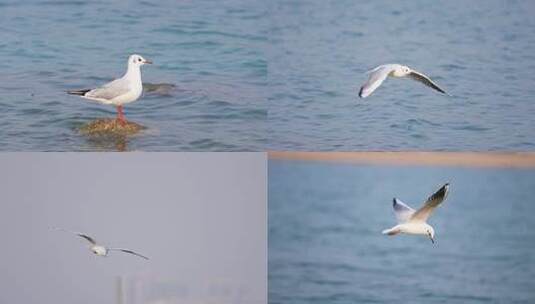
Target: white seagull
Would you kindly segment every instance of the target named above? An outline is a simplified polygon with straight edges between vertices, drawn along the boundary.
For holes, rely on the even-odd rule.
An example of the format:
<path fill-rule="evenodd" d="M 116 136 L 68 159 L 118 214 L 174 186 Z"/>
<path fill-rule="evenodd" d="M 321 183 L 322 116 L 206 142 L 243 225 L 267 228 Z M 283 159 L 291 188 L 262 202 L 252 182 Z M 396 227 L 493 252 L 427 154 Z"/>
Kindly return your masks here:
<path fill-rule="evenodd" d="M 119 251 L 135 255 L 144 259 L 149 260 L 149 258 L 145 256 L 128 249 L 118 248 L 113 248 L 107 247 L 97 244 L 95 240 L 91 237 L 85 234 L 66 230 L 65 229 L 57 228 L 53 228 L 53 229 L 70 233 L 72 233 L 88 241 L 91 245 L 89 249 L 95 254 L 98 256 L 103 256 L 103 257 L 107 256 L 110 251 Z"/>
<path fill-rule="evenodd" d="M 67 94 L 77 95 L 104 104 L 117 106 L 117 118 L 120 123 L 124 125 L 126 121 L 123 111 L 123 105 L 137 100 L 141 96 L 143 88 L 141 78 L 141 72 L 140 67 L 145 64 L 152 64 L 152 61 L 144 59 L 142 56 L 134 54 L 128 57 L 128 67 L 126 73 L 120 78 L 112 81 L 100 87 L 92 89 L 85 89 L 68 91 Z"/>
<path fill-rule="evenodd" d="M 449 183 L 447 183 L 428 198 L 422 207 L 416 211 L 399 200 L 395 198 L 393 200 L 393 206 L 396 217 L 398 221 L 398 225 L 386 230 L 382 231 L 383 234 L 391 235 L 395 235 L 400 233 L 422 235 L 427 235 L 434 244 L 434 235 L 435 233 L 433 227 L 426 223 L 428 218 L 436 207 L 440 205 L 446 197 L 449 189 Z"/>
<path fill-rule="evenodd" d="M 384 64 L 386 65 L 381 65 L 372 70 L 368 72 L 370 75 L 367 81 L 361 86 L 359 93 L 359 97 L 364 98 L 372 94 L 383 82 L 388 76 L 394 77 L 398 77 L 398 78 L 407 76 L 413 79 L 422 83 L 427 86 L 432 88 L 444 94 L 448 95 L 446 92 L 433 82 L 430 78 L 425 75 L 410 68 L 399 64 Z"/>

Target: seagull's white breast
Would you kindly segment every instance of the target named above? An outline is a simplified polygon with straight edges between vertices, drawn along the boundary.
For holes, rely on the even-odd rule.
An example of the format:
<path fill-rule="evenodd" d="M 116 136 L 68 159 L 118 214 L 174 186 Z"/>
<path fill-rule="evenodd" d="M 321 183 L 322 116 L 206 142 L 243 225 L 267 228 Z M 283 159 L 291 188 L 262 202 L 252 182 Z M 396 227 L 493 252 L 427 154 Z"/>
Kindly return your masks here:
<path fill-rule="evenodd" d="M 394 70 L 390 73 L 390 76 L 395 77 L 403 77 L 407 75 L 408 74 L 404 72 L 401 66 L 397 65 Z"/>
<path fill-rule="evenodd" d="M 127 93 L 119 96 L 113 99 L 112 99 L 110 103 L 114 105 L 120 105 L 128 103 L 135 101 L 141 96 L 142 92 L 142 86 L 140 82 L 139 85 L 134 85 L 132 89 Z"/>
<path fill-rule="evenodd" d="M 129 89 L 127 93 L 121 95 L 114 98 L 110 100 L 112 104 L 116 105 L 120 105 L 133 102 L 137 100 L 141 96 L 143 88 L 142 83 L 141 77 L 141 73 L 139 67 L 136 67 L 129 69 L 124 78 L 128 84 Z"/>
<path fill-rule="evenodd" d="M 410 222 L 398 225 L 399 228 L 402 233 L 411 234 L 427 235 L 428 234 L 429 226 L 427 223 L 421 222 Z"/>

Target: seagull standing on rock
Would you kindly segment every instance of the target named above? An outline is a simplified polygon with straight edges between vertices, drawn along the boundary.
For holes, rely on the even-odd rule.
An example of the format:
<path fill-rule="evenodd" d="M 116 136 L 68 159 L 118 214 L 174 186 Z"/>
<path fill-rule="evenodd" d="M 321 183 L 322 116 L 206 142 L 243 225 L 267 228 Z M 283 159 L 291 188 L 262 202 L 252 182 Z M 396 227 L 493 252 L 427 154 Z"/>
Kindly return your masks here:
<path fill-rule="evenodd" d="M 99 256 L 103 256 L 103 257 L 107 256 L 110 251 L 119 251 L 137 256 L 147 260 L 149 260 L 149 258 L 145 256 L 128 249 L 118 248 L 111 248 L 107 247 L 97 244 L 95 240 L 91 237 L 87 235 L 82 233 L 74 232 L 59 228 L 52 228 L 55 230 L 62 231 L 74 234 L 86 240 L 91 244 L 89 249 L 96 255 Z"/>
<path fill-rule="evenodd" d="M 389 235 L 396 235 L 400 233 L 422 235 L 427 235 L 434 244 L 434 238 L 435 232 L 432 226 L 426 222 L 429 217 L 436 207 L 442 203 L 448 194 L 449 187 L 449 183 L 447 183 L 428 198 L 422 207 L 416 211 L 396 198 L 393 199 L 393 206 L 395 214 L 399 224 L 389 229 L 385 230 L 381 233 Z"/>
<path fill-rule="evenodd" d="M 373 93 L 383 82 L 388 76 L 395 77 L 399 78 L 408 76 L 409 77 L 424 84 L 425 85 L 441 93 L 448 95 L 446 92 L 433 82 L 430 78 L 425 75 L 410 68 L 399 64 L 386 64 L 377 67 L 374 69 L 368 72 L 370 75 L 367 81 L 361 86 L 359 93 L 359 97 L 363 98 L 367 97 Z"/>
<path fill-rule="evenodd" d="M 123 126 L 127 123 L 123 111 L 123 105 L 137 100 L 141 96 L 143 89 L 141 78 L 141 66 L 145 64 L 152 64 L 152 61 L 144 59 L 142 56 L 134 54 L 128 57 L 128 67 L 126 72 L 123 77 L 112 81 L 100 87 L 92 89 L 85 89 L 68 91 L 67 94 L 78 95 L 84 98 L 96 101 L 103 104 L 112 105 L 116 106 L 117 110 L 117 119 Z"/>

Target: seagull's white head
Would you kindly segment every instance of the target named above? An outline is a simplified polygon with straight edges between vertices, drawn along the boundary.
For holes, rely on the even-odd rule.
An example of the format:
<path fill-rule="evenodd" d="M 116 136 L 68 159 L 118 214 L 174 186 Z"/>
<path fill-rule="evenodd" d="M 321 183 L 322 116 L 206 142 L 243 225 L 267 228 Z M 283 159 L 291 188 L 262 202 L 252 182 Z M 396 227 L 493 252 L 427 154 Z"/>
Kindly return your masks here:
<path fill-rule="evenodd" d="M 409 74 L 410 74 L 411 70 L 409 67 L 405 66 L 401 66 L 401 69 L 400 67 L 403 76 L 405 76 Z"/>
<path fill-rule="evenodd" d="M 396 77 L 402 77 L 406 76 L 411 73 L 411 69 L 409 67 L 401 65 L 397 65 L 396 67 L 390 75 Z"/>
<path fill-rule="evenodd" d="M 134 55 L 129 56 L 128 63 L 129 66 L 141 66 L 145 64 L 152 64 L 152 61 L 148 60 L 147 60 L 141 56 L 136 54 L 132 54 Z"/>

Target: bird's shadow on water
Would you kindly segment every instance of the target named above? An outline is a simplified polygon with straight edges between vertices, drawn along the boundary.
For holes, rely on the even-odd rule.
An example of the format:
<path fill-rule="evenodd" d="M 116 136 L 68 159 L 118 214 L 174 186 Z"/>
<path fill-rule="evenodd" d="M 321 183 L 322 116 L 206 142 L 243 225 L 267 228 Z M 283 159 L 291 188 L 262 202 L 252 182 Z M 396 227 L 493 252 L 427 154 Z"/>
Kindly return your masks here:
<path fill-rule="evenodd" d="M 129 139 L 128 135 L 122 135 L 94 136 L 88 135 L 90 136 L 86 136 L 86 141 L 90 146 L 96 150 L 107 151 L 113 151 L 122 152 L 129 151 L 128 147 Z"/>
<path fill-rule="evenodd" d="M 175 85 L 171 83 L 144 83 L 143 86 L 143 93 L 147 95 L 162 96 L 169 96 L 167 97 L 173 96 L 175 92 L 179 90 L 176 85 Z"/>

